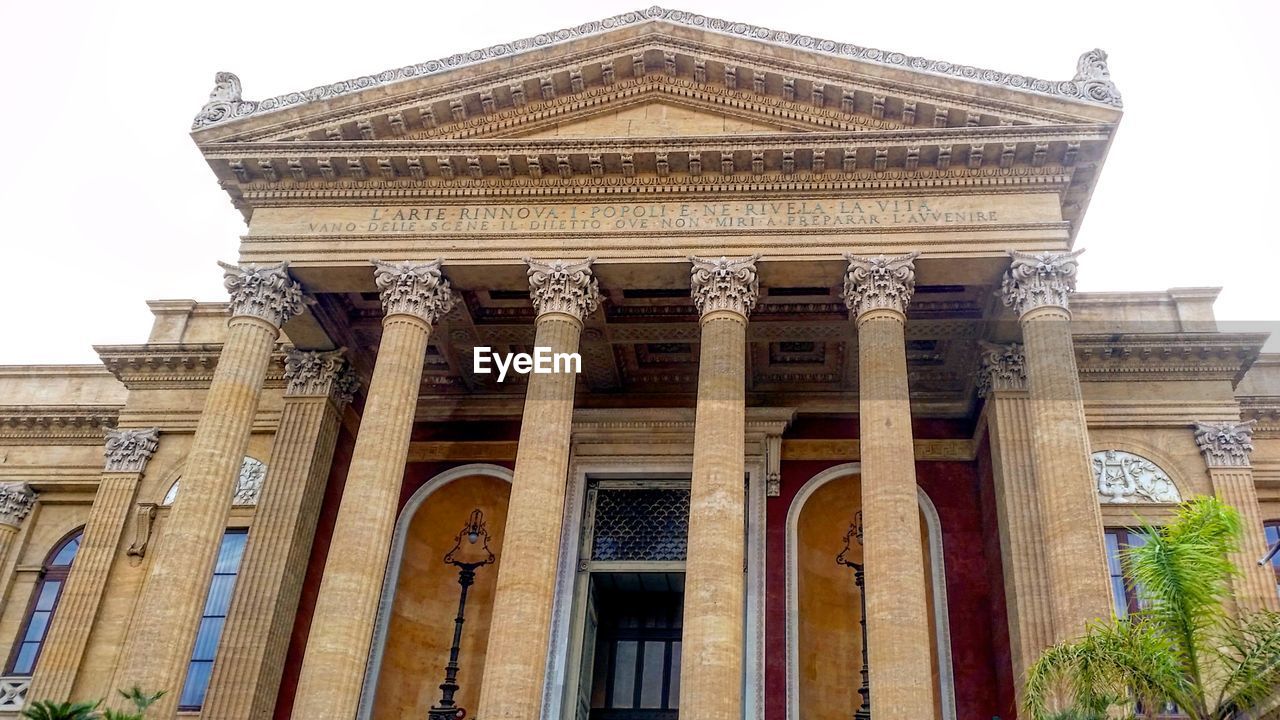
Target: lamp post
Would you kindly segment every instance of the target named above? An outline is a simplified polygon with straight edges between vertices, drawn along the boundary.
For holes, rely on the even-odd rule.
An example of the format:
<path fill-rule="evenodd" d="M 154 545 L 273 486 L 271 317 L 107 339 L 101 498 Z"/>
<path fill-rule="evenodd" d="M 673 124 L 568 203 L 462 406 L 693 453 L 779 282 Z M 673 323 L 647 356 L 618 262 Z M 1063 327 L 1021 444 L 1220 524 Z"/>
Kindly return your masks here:
<path fill-rule="evenodd" d="M 858 692 L 861 697 L 861 703 L 854 715 L 855 720 L 871 720 L 868 660 L 868 644 L 866 622 L 866 609 L 864 564 L 850 561 L 851 542 L 855 540 L 860 547 L 863 542 L 862 511 L 857 511 L 843 539 L 844 545 L 836 559 L 837 564 L 852 568 L 855 574 L 855 584 L 859 590 L 862 663 L 860 672 L 861 682 Z"/>
<path fill-rule="evenodd" d="M 465 617 L 465 609 L 469 587 L 474 583 L 475 573 L 478 568 L 494 563 L 496 558 L 487 545 L 490 538 L 481 509 L 474 509 L 464 527 L 458 532 L 453 546 L 444 557 L 444 563 L 458 567 L 459 575 L 460 595 L 449 658 L 445 668 L 445 680 L 439 686 L 442 692 L 441 700 L 428 711 L 428 720 L 459 720 L 466 716 L 466 710 L 456 706 L 454 696 L 459 687 L 457 680 L 461 636 Z M 463 551 L 476 544 L 480 545 L 469 553 L 474 559 L 470 562 L 462 560 Z"/>

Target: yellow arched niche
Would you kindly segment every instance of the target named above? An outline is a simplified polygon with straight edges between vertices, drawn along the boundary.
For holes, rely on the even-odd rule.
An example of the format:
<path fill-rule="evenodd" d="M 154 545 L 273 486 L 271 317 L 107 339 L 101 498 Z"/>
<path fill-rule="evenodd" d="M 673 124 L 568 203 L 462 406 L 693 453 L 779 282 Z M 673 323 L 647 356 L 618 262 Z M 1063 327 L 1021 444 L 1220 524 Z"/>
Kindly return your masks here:
<path fill-rule="evenodd" d="M 797 685 L 790 695 L 796 704 L 787 715 L 805 720 L 849 720 L 860 705 L 861 635 L 859 620 L 860 597 L 852 569 L 835 563 L 852 519 L 861 506 L 860 477 L 855 471 L 821 482 L 807 497 L 797 498 L 803 504 L 791 524 L 795 612 L 791 627 L 795 635 L 791 662 L 795 664 L 789 680 Z M 926 543 L 922 558 L 925 570 L 929 631 L 933 674 L 934 718 L 945 718 L 937 643 L 937 628 L 929 529 L 924 512 L 920 513 L 921 535 Z M 854 541 L 847 559 L 862 563 L 862 548 Z"/>
<path fill-rule="evenodd" d="M 491 538 L 488 545 L 499 561 L 479 569 L 468 596 L 459 663 L 457 705 L 473 713 L 477 705 L 486 648 L 510 489 L 507 472 L 495 467 L 498 472 L 436 479 L 427 485 L 430 494 L 415 511 L 412 500 L 405 513 L 413 513 L 401 532 L 400 563 L 389 611 L 383 610 L 380 657 L 376 657 L 376 688 L 369 718 L 425 717 L 429 708 L 438 701 L 451 641 L 459 596 L 458 569 L 442 561 L 473 509 L 482 509 Z"/>

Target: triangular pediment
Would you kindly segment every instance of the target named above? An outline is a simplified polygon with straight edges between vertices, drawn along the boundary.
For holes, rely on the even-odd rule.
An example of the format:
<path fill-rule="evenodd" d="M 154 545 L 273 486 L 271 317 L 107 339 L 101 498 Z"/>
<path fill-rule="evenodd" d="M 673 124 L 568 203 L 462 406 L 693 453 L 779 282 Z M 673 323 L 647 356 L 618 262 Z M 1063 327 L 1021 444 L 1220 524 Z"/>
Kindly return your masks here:
<path fill-rule="evenodd" d="M 567 138 L 712 136 L 739 134 L 760 134 L 774 132 L 794 132 L 802 127 L 757 121 L 739 115 L 685 106 L 666 100 L 656 98 L 618 108 L 607 107 L 597 114 L 581 119 L 559 122 L 550 127 L 511 135 L 530 139 Z"/>

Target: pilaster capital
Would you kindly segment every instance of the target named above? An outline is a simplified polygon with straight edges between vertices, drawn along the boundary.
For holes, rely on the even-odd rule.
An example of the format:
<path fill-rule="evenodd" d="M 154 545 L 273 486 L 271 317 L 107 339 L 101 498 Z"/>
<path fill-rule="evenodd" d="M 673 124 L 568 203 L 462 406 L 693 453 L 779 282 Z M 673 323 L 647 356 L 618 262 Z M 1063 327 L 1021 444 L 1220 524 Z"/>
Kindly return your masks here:
<path fill-rule="evenodd" d="M 108 472 L 117 472 L 140 473 L 144 471 L 147 463 L 158 447 L 159 428 L 146 428 L 144 429 L 114 429 L 107 432 L 105 448 L 105 463 L 104 470 Z"/>
<path fill-rule="evenodd" d="M 1253 429 L 1256 419 L 1239 423 L 1227 422 L 1204 423 L 1196 422 L 1194 428 L 1195 440 L 1205 459 L 1206 464 L 1209 468 L 1226 467 L 1250 467 L 1249 456 L 1253 449 L 1252 441 Z"/>
<path fill-rule="evenodd" d="M 34 504 L 36 494 L 27 483 L 0 483 L 0 525 L 9 525 L 15 527 L 20 527 L 23 521 L 29 513 Z"/>
<path fill-rule="evenodd" d="M 1066 253 L 1027 253 L 1009 250 L 1012 263 L 1004 277 L 1000 293 L 1005 306 L 1014 307 L 1020 316 L 1040 307 L 1057 307 L 1067 310 L 1069 296 L 1075 289 L 1078 264 L 1077 259 L 1084 249 Z"/>
<path fill-rule="evenodd" d="M 401 314 L 414 316 L 431 325 L 453 308 L 455 297 L 448 281 L 441 272 L 442 260 L 438 259 L 427 263 L 371 261 L 375 268 L 375 281 L 379 291 L 386 316 Z"/>
<path fill-rule="evenodd" d="M 845 254 L 848 265 L 844 280 L 843 297 L 847 307 L 856 318 L 872 310 L 891 310 L 904 315 L 914 293 L 915 285 L 914 260 L 920 253 L 912 252 L 903 255 L 870 257 Z"/>
<path fill-rule="evenodd" d="M 590 258 L 573 264 L 558 260 L 546 264 L 528 257 L 523 260 L 528 266 L 528 278 L 530 286 L 530 296 L 538 316 L 548 313 L 564 313 L 581 320 L 592 313 L 599 305 L 601 298 L 597 280 L 594 276 L 591 267 L 596 258 Z"/>
<path fill-rule="evenodd" d="M 692 264 L 691 275 L 691 296 L 700 314 L 704 316 L 714 311 L 725 310 L 747 317 L 758 301 L 759 285 L 755 263 L 761 257 L 757 254 L 744 258 L 729 258 L 709 259 L 692 256 L 688 258 Z"/>
<path fill-rule="evenodd" d="M 303 298 L 300 285 L 289 276 L 287 262 L 264 266 L 231 264 L 219 262 L 224 271 L 224 285 L 229 293 L 232 316 L 246 316 L 259 318 L 278 328 L 302 310 Z"/>
<path fill-rule="evenodd" d="M 1022 345 L 1017 343 L 1002 345 L 979 340 L 981 353 L 980 360 L 981 364 L 978 380 L 978 397 L 986 397 L 994 392 L 1027 390 L 1024 349 Z"/>
<path fill-rule="evenodd" d="M 340 406 L 350 403 L 359 385 L 358 379 L 346 359 L 342 349 L 326 352 L 294 350 L 287 352 L 285 361 L 286 397 L 304 396 L 309 397 L 331 397 Z"/>

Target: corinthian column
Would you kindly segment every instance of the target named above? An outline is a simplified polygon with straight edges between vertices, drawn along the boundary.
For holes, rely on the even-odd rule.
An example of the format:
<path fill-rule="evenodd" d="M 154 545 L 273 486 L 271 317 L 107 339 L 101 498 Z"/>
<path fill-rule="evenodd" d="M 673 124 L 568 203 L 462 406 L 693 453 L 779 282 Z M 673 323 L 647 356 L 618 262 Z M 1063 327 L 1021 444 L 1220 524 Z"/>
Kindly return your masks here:
<path fill-rule="evenodd" d="M 82 541 L 39 660 L 29 697 L 59 702 L 68 701 L 121 539 L 138 484 L 148 462 L 158 447 L 159 429 L 144 429 L 112 430 L 107 433 L 104 470 L 83 534 Z"/>
<path fill-rule="evenodd" d="M 744 649 L 745 473 L 744 463 L 746 323 L 758 299 L 757 255 L 740 259 L 690 257 L 692 298 L 701 316 L 701 337 L 685 581 L 681 666 L 680 715 L 703 720 L 739 720 L 742 716 L 742 674 Z"/>
<path fill-rule="evenodd" d="M 1015 689 L 1020 700 L 1026 670 L 1052 642 L 1052 618 L 1050 588 L 1043 570 L 1046 564 L 1038 485 L 1032 457 L 1031 409 L 1027 388 L 1023 348 L 1020 344 L 1000 345 L 982 342 L 981 368 L 979 376 L 979 395 L 986 398 L 986 424 L 991 451 L 1002 563 Z"/>
<path fill-rule="evenodd" d="M 167 691 L 154 708 L 157 716 L 170 717 L 176 708 L 240 470 L 269 362 L 281 325 L 302 310 L 302 288 L 288 276 L 287 262 L 265 267 L 223 265 L 231 315 L 226 336 L 187 459 L 182 484 L 167 521 L 164 540 L 154 558 L 135 609 L 135 616 L 113 687 Z"/>
<path fill-rule="evenodd" d="M 27 483 L 0 483 L 0 572 L 6 565 L 10 549 L 24 521 L 34 504 L 36 495 Z"/>
<path fill-rule="evenodd" d="M 384 308 L 383 332 L 325 568 L 303 663 L 292 717 L 301 720 L 354 718 L 357 706 L 395 521 L 430 329 L 454 304 L 454 295 L 440 268 L 440 259 L 426 264 L 374 262 L 375 278 Z"/>
<path fill-rule="evenodd" d="M 1258 566 L 1258 561 L 1268 550 L 1263 529 L 1263 521 L 1257 499 L 1249 456 L 1253 450 L 1252 439 L 1254 421 L 1247 422 L 1195 423 L 1195 440 L 1203 455 L 1215 494 L 1221 501 L 1235 508 L 1240 515 L 1242 534 L 1239 551 L 1231 558 L 1241 574 L 1233 580 L 1235 600 L 1240 608 L 1251 611 L 1280 609 L 1274 573 L 1269 565 Z"/>
<path fill-rule="evenodd" d="M 560 540 L 570 442 L 576 374 L 568 371 L 529 375 L 504 536 L 478 708 L 474 716 L 488 720 L 536 720 L 539 716 L 550 629 L 557 555 Z M 556 353 L 577 353 L 584 317 L 594 311 L 599 301 L 598 284 L 591 271 L 591 259 L 578 263 L 544 263 L 526 258 L 531 298 L 537 312 L 535 346 Z"/>
<path fill-rule="evenodd" d="M 1075 286 L 1079 252 L 1031 254 L 1011 251 L 1012 263 L 1001 288 L 1004 303 L 1017 309 L 1023 334 L 1032 419 L 1032 452 L 1036 482 L 1040 491 L 1044 546 L 1051 588 L 1055 642 L 1073 640 L 1083 633 L 1088 622 L 1112 615 L 1100 506 L 1090 462 L 1090 445 L 1071 333 L 1068 299 Z"/>
<path fill-rule="evenodd" d="M 844 281 L 844 300 L 856 322 L 859 353 L 859 416 L 867 629 L 872 718 L 933 718 L 932 672 L 923 549 L 915 468 L 905 344 L 905 313 L 915 288 L 914 262 L 917 252 L 893 257 L 863 257 L 847 255 L 848 268 Z"/>
<path fill-rule="evenodd" d="M 352 398 L 359 382 L 341 352 L 307 352 L 289 351 L 285 365 L 286 389 L 281 417 L 273 443 L 268 467 L 220 643 L 201 716 L 207 719 L 271 718 L 339 428 L 342 409 Z"/>

